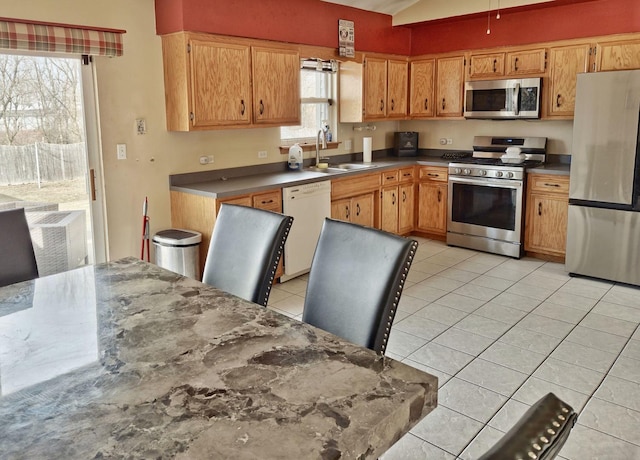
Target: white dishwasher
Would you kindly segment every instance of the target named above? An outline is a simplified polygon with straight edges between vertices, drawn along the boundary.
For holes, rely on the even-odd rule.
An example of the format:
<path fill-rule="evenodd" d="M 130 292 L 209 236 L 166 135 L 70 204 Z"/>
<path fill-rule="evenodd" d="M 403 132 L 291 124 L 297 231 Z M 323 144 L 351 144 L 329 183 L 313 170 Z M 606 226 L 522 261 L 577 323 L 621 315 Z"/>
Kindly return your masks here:
<path fill-rule="evenodd" d="M 283 188 L 283 213 L 294 218 L 292 226 L 284 250 L 284 273 L 280 281 L 286 281 L 308 272 L 310 268 L 317 241 L 325 218 L 331 216 L 331 181 L 327 180 L 296 186 Z"/>

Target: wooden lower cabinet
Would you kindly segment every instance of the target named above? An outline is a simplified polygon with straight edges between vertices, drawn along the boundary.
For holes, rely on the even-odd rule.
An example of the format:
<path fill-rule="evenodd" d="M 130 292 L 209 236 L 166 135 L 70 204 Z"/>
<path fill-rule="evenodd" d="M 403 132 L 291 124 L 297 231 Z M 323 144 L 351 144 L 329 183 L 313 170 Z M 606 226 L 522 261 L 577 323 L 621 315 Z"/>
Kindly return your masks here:
<path fill-rule="evenodd" d="M 282 190 L 278 188 L 258 193 L 242 195 L 219 199 L 183 192 L 171 191 L 171 227 L 193 230 L 202 233 L 202 241 L 200 247 L 200 267 L 202 272 L 205 262 L 218 211 L 222 203 L 239 205 L 263 209 L 282 213 Z M 275 278 L 279 277 L 284 273 L 283 266 L 283 259 L 281 259 Z"/>
<path fill-rule="evenodd" d="M 414 229 L 415 213 L 415 187 L 413 183 L 409 184 L 404 184 L 399 186 L 399 199 L 398 222 L 398 234 L 406 234 L 412 232 Z"/>
<path fill-rule="evenodd" d="M 525 232 L 525 250 L 537 254 L 549 256 L 555 260 L 561 260 L 565 258 L 568 209 L 568 196 L 569 180 L 568 176 L 542 175 L 530 175 L 527 186 Z"/>
<path fill-rule="evenodd" d="M 382 173 L 382 182 L 384 186 L 381 190 L 380 228 L 385 231 L 393 233 L 402 234 L 410 233 L 414 228 L 414 210 L 415 206 L 414 193 L 414 167 L 409 167 L 396 170 L 387 171 Z"/>
<path fill-rule="evenodd" d="M 374 227 L 374 202 L 375 194 L 373 192 L 361 195 L 356 197 L 343 199 L 332 201 L 332 207 L 331 214 L 332 218 L 371 227 Z"/>
<path fill-rule="evenodd" d="M 447 218 L 448 174 L 446 167 L 423 166 L 419 168 L 418 203 L 417 230 L 426 233 L 443 237 L 446 235 Z"/>

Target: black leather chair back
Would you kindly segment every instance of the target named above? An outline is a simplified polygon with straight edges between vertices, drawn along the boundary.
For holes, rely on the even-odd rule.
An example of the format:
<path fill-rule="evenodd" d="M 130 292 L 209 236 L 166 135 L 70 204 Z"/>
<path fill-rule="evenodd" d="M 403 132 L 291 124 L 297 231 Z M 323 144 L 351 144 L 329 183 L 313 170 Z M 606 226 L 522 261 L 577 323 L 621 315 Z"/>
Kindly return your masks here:
<path fill-rule="evenodd" d="M 553 393 L 549 393 L 535 403 L 520 419 L 491 449 L 481 456 L 479 460 L 508 460 L 523 459 L 550 460 L 556 457 L 565 443 L 573 426 L 577 420 L 577 415 L 571 407 L 558 398 Z"/>
<path fill-rule="evenodd" d="M 0 287 L 23 281 L 34 279 L 39 276 L 38 270 L 31 238 L 23 207 L 18 209 L 0 211 Z"/>
<path fill-rule="evenodd" d="M 273 212 L 237 205 L 222 204 L 216 220 L 204 268 L 203 282 L 247 300 L 266 307 L 280 258 L 293 221 L 292 217 Z"/>
<path fill-rule="evenodd" d="M 332 333 L 359 345 L 367 347 L 383 355 L 406 278 L 418 245 L 416 241 L 374 229 L 336 220 L 325 219 L 312 262 L 306 294 L 303 316 L 303 321 Z"/>

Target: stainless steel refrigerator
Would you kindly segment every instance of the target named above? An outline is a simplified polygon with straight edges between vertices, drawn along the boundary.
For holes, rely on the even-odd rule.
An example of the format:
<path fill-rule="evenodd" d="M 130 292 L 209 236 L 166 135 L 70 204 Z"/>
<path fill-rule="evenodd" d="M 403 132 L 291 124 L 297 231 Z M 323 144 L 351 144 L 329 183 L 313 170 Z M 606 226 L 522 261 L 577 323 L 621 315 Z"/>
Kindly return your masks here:
<path fill-rule="evenodd" d="M 578 74 L 571 163 L 566 265 L 570 273 L 637 285 L 640 284 L 640 70 Z"/>

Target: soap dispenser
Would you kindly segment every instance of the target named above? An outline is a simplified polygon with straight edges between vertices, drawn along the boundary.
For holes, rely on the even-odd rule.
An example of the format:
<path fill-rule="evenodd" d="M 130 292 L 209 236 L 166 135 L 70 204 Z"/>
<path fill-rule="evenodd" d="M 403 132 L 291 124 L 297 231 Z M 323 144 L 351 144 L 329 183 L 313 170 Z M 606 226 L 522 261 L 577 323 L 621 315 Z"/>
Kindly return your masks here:
<path fill-rule="evenodd" d="M 288 165 L 289 169 L 294 170 L 302 170 L 303 164 L 303 151 L 299 144 L 297 143 L 292 146 L 289 149 L 288 161 Z"/>

